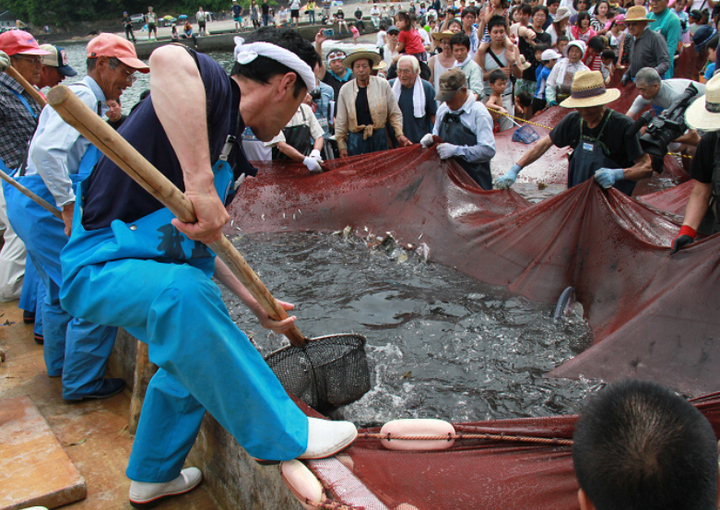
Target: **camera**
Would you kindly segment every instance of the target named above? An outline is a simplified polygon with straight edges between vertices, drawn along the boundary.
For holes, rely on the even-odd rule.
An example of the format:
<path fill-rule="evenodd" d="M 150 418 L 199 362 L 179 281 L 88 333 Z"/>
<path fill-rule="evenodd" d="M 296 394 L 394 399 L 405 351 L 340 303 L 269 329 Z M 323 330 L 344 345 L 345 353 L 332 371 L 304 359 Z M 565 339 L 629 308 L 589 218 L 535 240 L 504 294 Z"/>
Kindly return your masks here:
<path fill-rule="evenodd" d="M 319 88 L 317 88 L 310 92 L 309 93 L 313 101 L 320 99 L 321 96 L 321 92 Z"/>
<path fill-rule="evenodd" d="M 688 130 L 684 120 L 684 113 L 697 95 L 698 91 L 694 84 L 690 84 L 683 93 L 671 106 L 656 117 L 652 117 L 652 111 L 645 112 L 635 123 L 629 134 L 631 136 L 635 135 L 642 127 L 647 124 L 646 132 L 640 138 L 640 143 L 643 150 L 653 158 L 653 169 L 658 172 L 662 172 L 662 160 L 668 151 L 668 145 Z"/>

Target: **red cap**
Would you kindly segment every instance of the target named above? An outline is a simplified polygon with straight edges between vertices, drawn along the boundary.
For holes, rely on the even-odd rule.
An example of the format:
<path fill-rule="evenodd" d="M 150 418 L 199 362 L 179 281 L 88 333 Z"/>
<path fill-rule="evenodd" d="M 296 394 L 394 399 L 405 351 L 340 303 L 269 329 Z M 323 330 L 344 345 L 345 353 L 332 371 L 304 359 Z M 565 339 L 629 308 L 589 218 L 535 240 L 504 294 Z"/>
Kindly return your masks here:
<path fill-rule="evenodd" d="M 49 55 L 50 53 L 40 48 L 37 42 L 33 36 L 27 32 L 20 30 L 10 30 L 0 34 L 0 50 L 4 51 L 9 57 L 17 54 L 36 55 Z"/>
<path fill-rule="evenodd" d="M 150 73 L 149 67 L 138 58 L 133 44 L 127 40 L 116 35 L 107 33 L 104 33 L 92 39 L 87 46 L 87 58 L 95 58 L 101 56 L 114 57 L 127 66 L 142 73 Z"/>

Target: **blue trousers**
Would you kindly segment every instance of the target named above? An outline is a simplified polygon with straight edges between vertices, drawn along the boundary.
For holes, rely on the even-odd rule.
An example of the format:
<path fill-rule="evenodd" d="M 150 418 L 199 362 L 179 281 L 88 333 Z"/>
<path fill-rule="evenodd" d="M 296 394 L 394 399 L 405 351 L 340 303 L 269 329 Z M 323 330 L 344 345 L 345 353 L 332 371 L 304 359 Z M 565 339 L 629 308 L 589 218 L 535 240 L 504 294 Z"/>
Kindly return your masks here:
<path fill-rule="evenodd" d="M 121 259 L 82 267 L 63 285 L 63 304 L 75 314 L 97 322 L 125 327 L 132 335 L 149 345 L 149 359 L 160 368 L 149 384 L 126 475 L 132 480 L 156 483 L 170 481 L 178 476 L 187 455 L 195 440 L 206 409 L 252 456 L 264 459 L 285 460 L 297 457 L 307 447 L 307 418 L 290 399 L 277 379 L 243 332 L 231 320 L 218 288 L 203 271 L 188 264 L 159 262 L 154 260 Z M 63 254 L 69 260 L 73 254 L 70 250 Z M 82 296 L 93 296 L 92 303 Z"/>
<path fill-rule="evenodd" d="M 110 354 L 113 347 L 117 329 L 113 327 L 99 326 L 86 320 L 71 316 L 60 304 L 59 293 L 62 276 L 60 253 L 69 240 L 64 232 L 64 223 L 15 189 L 6 185 L 4 189 L 7 203 L 8 217 L 14 229 L 23 241 L 44 286 L 46 292 L 43 308 L 44 359 L 49 376 L 62 376 L 63 398 L 77 399 L 96 392 L 101 387 Z M 39 175 L 18 177 L 18 181 L 49 202 L 54 204 L 54 199 Z M 88 294 L 83 298 L 92 301 L 92 296 Z"/>
<path fill-rule="evenodd" d="M 35 313 L 34 334 L 36 339 L 43 338 L 43 306 L 45 299 L 45 287 L 36 268 L 29 253 L 26 258 L 25 273 L 23 283 L 22 291 L 19 302 L 19 308 L 26 311 Z"/>

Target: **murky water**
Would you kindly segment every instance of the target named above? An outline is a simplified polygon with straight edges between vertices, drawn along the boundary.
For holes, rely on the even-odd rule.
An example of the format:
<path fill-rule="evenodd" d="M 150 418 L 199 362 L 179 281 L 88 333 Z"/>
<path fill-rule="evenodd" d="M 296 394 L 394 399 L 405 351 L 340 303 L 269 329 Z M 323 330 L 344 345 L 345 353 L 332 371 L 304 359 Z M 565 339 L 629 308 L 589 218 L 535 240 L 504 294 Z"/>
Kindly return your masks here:
<path fill-rule="evenodd" d="M 547 415 L 579 411 L 585 396 L 596 388 L 595 382 L 543 378 L 544 374 L 585 349 L 592 340 L 587 323 L 575 316 L 565 317 L 556 323 L 551 319 L 553 307 L 518 298 L 502 288 L 486 285 L 444 266 L 426 261 L 419 255 L 396 247 L 369 247 L 361 238 L 309 233 L 252 234 L 236 238 L 233 242 L 277 298 L 297 304 L 298 326 L 307 337 L 352 332 L 365 335 L 372 374 L 372 390 L 359 401 L 334 413 L 365 427 L 397 418 L 439 418 L 458 421 Z M 285 338 L 262 329 L 253 315 L 225 290 L 225 300 L 236 323 L 250 333 L 264 356 L 287 342 Z"/>
<path fill-rule="evenodd" d="M 338 235 L 303 233 L 252 235 L 236 238 L 234 242 L 276 297 L 297 304 L 298 326 L 308 337 L 351 332 L 365 335 L 372 374 L 372 390 L 359 401 L 335 412 L 335 417 L 342 417 L 364 426 L 378 425 L 395 418 L 440 418 L 457 422 L 578 412 L 586 395 L 597 387 L 595 382 L 548 379 L 543 375 L 585 349 L 592 341 L 587 323 L 577 317 L 566 317 L 556 324 L 551 318 L 553 306 L 538 304 L 510 294 L 505 289 L 484 285 L 445 266 L 426 262 L 420 255 L 397 248 L 369 248 L 363 239 Z M 226 290 L 224 296 L 235 322 L 252 335 L 263 355 L 285 344 L 287 340 L 260 327 L 255 317 Z M 123 111 L 127 114 L 143 90 L 149 88 L 149 76 L 138 74 L 137 82 L 123 94 Z M 71 65 L 84 75 L 85 43 L 67 46 Z M 541 190 L 529 185 L 518 190 L 534 202 L 560 192 L 561 187 Z M 232 65 L 229 51 L 209 54 L 229 70 Z"/>

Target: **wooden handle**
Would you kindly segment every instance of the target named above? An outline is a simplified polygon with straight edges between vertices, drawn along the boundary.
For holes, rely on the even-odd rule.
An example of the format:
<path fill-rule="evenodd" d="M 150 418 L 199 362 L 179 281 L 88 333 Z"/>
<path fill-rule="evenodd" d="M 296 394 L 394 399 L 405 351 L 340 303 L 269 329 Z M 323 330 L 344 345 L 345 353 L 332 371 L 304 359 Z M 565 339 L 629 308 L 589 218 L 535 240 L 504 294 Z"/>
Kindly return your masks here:
<path fill-rule="evenodd" d="M 195 222 L 196 218 L 192 204 L 182 192 L 112 128 L 83 103 L 71 90 L 59 84 L 48 93 L 49 104 L 56 110 L 65 121 L 76 129 L 147 191 L 164 205 L 179 219 L 184 222 Z M 276 320 L 282 320 L 288 317 L 287 313 L 277 302 L 256 274 L 226 237 L 222 236 L 219 240 L 209 244 L 210 248 L 223 260 L 238 279 L 249 291 L 269 316 Z M 292 344 L 298 346 L 304 345 L 306 338 L 295 325 L 286 334 Z"/>
<path fill-rule="evenodd" d="M 0 178 L 5 181 L 26 196 L 32 200 L 62 221 L 63 221 L 61 212 L 54 206 L 25 187 L 3 171 L 0 169 Z"/>
<path fill-rule="evenodd" d="M 44 108 L 47 103 L 44 97 L 40 94 L 38 90 L 34 87 L 21 75 L 18 72 L 14 67 L 10 66 L 5 70 L 6 75 L 7 74 L 19 83 L 33 98 L 40 106 Z"/>

